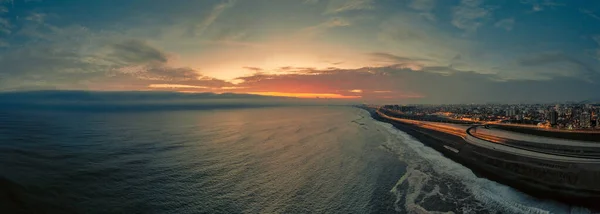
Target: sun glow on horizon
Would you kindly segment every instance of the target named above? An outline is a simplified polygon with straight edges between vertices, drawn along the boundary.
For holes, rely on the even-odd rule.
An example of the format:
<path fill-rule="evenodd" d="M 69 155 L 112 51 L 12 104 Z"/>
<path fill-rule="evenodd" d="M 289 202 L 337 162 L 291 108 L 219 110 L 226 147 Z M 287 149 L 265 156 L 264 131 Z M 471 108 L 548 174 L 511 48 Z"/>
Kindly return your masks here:
<path fill-rule="evenodd" d="M 246 94 L 250 94 L 266 96 L 274 96 L 285 97 L 306 98 L 321 98 L 340 99 L 354 99 L 361 98 L 361 96 L 350 96 L 338 94 L 326 93 L 295 93 L 275 92 L 246 92 Z"/>
<path fill-rule="evenodd" d="M 180 84 L 151 84 L 147 86 L 150 88 L 167 88 L 171 89 L 182 88 L 187 88 L 204 89 L 209 89 L 209 87 L 203 86 L 190 85 Z"/>

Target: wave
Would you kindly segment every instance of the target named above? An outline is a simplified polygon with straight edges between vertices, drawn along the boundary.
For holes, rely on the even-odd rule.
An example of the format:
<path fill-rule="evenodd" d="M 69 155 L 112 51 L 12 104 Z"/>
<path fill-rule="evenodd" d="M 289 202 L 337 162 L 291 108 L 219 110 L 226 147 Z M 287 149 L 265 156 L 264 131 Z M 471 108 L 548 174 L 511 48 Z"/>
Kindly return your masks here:
<path fill-rule="evenodd" d="M 391 191 L 397 197 L 396 210 L 401 212 L 456 213 L 477 213 L 486 212 L 495 213 L 499 212 L 506 213 L 591 213 L 587 209 L 551 201 L 538 199 L 520 192 L 512 188 L 487 179 L 478 177 L 469 169 L 447 158 L 432 148 L 426 146 L 408 134 L 395 128 L 391 124 L 374 121 L 389 133 L 387 141 L 383 143 L 387 149 L 392 151 L 407 164 L 406 172 Z"/>

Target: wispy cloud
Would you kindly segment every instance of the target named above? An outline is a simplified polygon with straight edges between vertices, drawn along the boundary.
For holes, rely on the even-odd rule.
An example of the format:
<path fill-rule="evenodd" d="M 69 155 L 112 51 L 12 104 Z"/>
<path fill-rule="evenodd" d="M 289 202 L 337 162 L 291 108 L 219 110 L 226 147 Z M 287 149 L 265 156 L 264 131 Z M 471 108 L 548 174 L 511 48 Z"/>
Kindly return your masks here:
<path fill-rule="evenodd" d="M 243 68 L 251 71 L 258 72 L 262 71 L 264 69 L 257 67 L 244 66 Z"/>
<path fill-rule="evenodd" d="M 398 56 L 390 53 L 380 52 L 373 52 L 367 54 L 373 57 L 377 60 L 379 60 L 396 63 L 412 62 L 419 61 L 426 61 L 428 60 L 419 59 L 415 58 Z"/>
<path fill-rule="evenodd" d="M 47 15 L 48 14 L 40 13 L 36 13 L 34 12 L 32 13 L 26 17 L 25 16 L 25 20 L 31 21 L 39 23 L 43 23 Z"/>
<path fill-rule="evenodd" d="M 11 29 L 11 25 L 8 19 L 2 18 L 0 16 L 0 34 L 10 34 L 12 32 Z"/>
<path fill-rule="evenodd" d="M 325 12 L 325 14 L 331 14 L 340 13 L 344 12 L 351 11 L 365 10 L 374 9 L 374 0 L 331 0 Z"/>
<path fill-rule="evenodd" d="M 474 32 L 480 27 L 481 27 L 491 14 L 491 10 L 482 6 L 482 0 L 462 0 L 459 6 L 453 7 L 453 13 L 452 24 L 457 28 L 465 30 L 469 32 Z"/>
<path fill-rule="evenodd" d="M 325 94 L 335 94 L 343 96 L 354 96 L 358 94 L 365 100 L 395 100 L 399 102 L 417 98 L 419 102 L 430 103 L 464 103 L 484 99 L 490 101 L 525 101 L 532 102 L 532 95 L 536 101 L 551 101 L 570 99 L 574 96 L 581 97 L 591 96 L 594 92 L 584 91 L 595 87 L 593 83 L 572 77 L 560 76 L 545 80 L 517 80 L 497 81 L 498 76 L 491 74 L 479 74 L 474 72 L 454 71 L 449 67 L 425 67 L 422 72 L 416 72 L 409 69 L 383 66 L 385 67 L 378 67 L 355 69 L 315 70 L 319 75 L 285 74 L 260 74 L 244 77 L 245 81 L 236 86 L 246 87 L 243 91 L 253 91 L 276 92 L 280 94 L 291 94 L 295 93 L 306 94 L 320 93 Z M 528 66 L 538 66 L 549 61 L 543 56 L 522 60 Z M 488 97 L 490 93 L 496 94 L 493 98 Z M 441 90 L 435 86 L 441 86 L 445 89 Z M 429 84 L 421 84 L 425 81 Z M 529 93 L 521 93 L 525 90 Z"/>
<path fill-rule="evenodd" d="M 587 81 L 593 81 L 597 79 L 600 75 L 594 66 L 565 54 L 560 52 L 549 52 L 545 53 L 541 53 L 525 57 L 518 59 L 518 64 L 522 66 L 531 67 L 536 67 L 541 66 L 546 70 L 545 73 L 547 75 L 553 75 L 568 76 L 581 79 Z M 549 69 L 543 66 L 551 66 L 560 69 Z"/>
<path fill-rule="evenodd" d="M 411 15 L 399 15 L 388 20 L 382 23 L 381 27 L 381 31 L 377 37 L 389 47 L 388 51 L 382 53 L 391 53 L 412 59 L 405 62 L 410 62 L 429 66 L 436 65 L 447 65 L 453 62 L 449 61 L 458 54 L 468 52 L 474 44 L 469 40 L 451 35 L 443 31 L 436 27 L 436 23 L 429 22 L 420 17 L 416 14 Z M 392 58 L 381 58 L 385 55 L 378 54 L 380 60 L 392 60 Z"/>
<path fill-rule="evenodd" d="M 512 30 L 515 23 L 515 19 L 513 18 L 506 18 L 508 19 L 503 19 L 495 23 L 494 26 L 496 27 L 505 29 L 506 31 L 510 31 Z"/>
<path fill-rule="evenodd" d="M 521 97 L 558 93 L 558 98 L 597 91 L 600 80 L 597 76 L 600 60 L 600 37 L 589 37 L 599 16 L 593 4 L 581 3 L 572 10 L 554 10 L 552 14 L 525 14 L 517 8 L 528 10 L 549 10 L 562 4 L 546 0 L 508 2 L 506 6 L 491 0 L 457 0 L 449 2 L 441 0 L 352 0 L 242 1 L 212 0 L 208 1 L 142 2 L 126 14 L 115 13 L 111 16 L 95 16 L 107 12 L 100 8 L 86 8 L 85 4 L 72 4 L 92 18 L 82 17 L 81 13 L 65 14 L 64 19 L 54 15 L 69 11 L 31 2 L 26 4 L 2 5 L 0 12 L 0 90 L 49 88 L 195 91 L 200 92 L 270 92 L 314 94 L 337 94 L 341 96 L 360 96 L 366 99 L 388 99 L 420 97 L 428 101 L 461 101 L 487 99 L 484 93 L 472 88 L 479 88 L 488 93 L 510 91 L 497 99 L 509 99 L 520 90 L 528 91 Z M 552 15 L 556 22 L 551 26 L 539 25 L 540 16 Z M 574 30 L 568 23 L 580 23 Z M 497 33 L 506 30 L 514 33 Z M 551 84 L 559 89 L 544 86 Z"/>
<path fill-rule="evenodd" d="M 436 2 L 436 0 L 411 0 L 409 3 L 409 7 L 416 10 L 423 11 L 428 11 L 432 10 L 435 6 Z"/>
<path fill-rule="evenodd" d="M 224 0 L 223 2 L 218 4 L 214 6 L 212 10 L 205 18 L 202 22 L 197 25 L 194 32 L 195 32 L 195 36 L 201 36 L 217 19 L 225 10 L 235 5 L 235 0 Z"/>
<path fill-rule="evenodd" d="M 348 26 L 352 24 L 346 19 L 341 17 L 334 17 L 325 21 L 314 26 L 302 29 L 302 34 L 310 36 L 314 36 L 327 30 L 332 28 Z"/>
<path fill-rule="evenodd" d="M 596 49 L 593 50 L 591 54 L 593 58 L 598 59 L 596 60 L 600 61 L 600 35 L 595 35 L 597 36 L 593 36 L 592 38 L 596 44 L 597 45 Z"/>
<path fill-rule="evenodd" d="M 151 84 L 147 86 L 150 88 L 160 88 L 165 89 L 163 88 L 176 89 L 184 88 L 191 89 L 189 88 L 200 89 L 207 89 L 210 87 L 202 86 L 191 85 L 177 84 Z"/>
<path fill-rule="evenodd" d="M 521 0 L 522 5 L 523 4 L 529 5 L 533 8 L 531 8 L 531 12 L 537 12 L 542 11 L 548 8 L 554 8 L 560 6 L 564 6 L 564 4 L 555 2 L 556 1 L 550 0 Z"/>
<path fill-rule="evenodd" d="M 415 70 L 421 70 L 424 66 L 423 62 L 429 61 L 430 60 L 415 58 L 398 56 L 393 54 L 382 52 L 367 53 L 373 60 L 376 64 L 388 66 L 392 66 L 400 68 Z"/>
<path fill-rule="evenodd" d="M 436 4 L 436 0 L 413 0 L 408 2 L 408 6 L 411 8 L 420 12 L 419 15 L 426 19 L 430 21 L 436 21 L 436 16 L 431 12 L 434 8 Z"/>
<path fill-rule="evenodd" d="M 155 61 L 158 62 L 166 62 L 167 58 L 166 54 L 153 47 L 146 43 L 146 42 L 134 39 L 123 41 L 112 45 L 112 56 L 117 60 L 122 61 L 126 63 L 146 63 Z"/>
<path fill-rule="evenodd" d="M 593 11 L 586 9 L 580 8 L 580 12 L 589 16 L 595 19 L 600 20 L 600 16 L 593 12 Z"/>

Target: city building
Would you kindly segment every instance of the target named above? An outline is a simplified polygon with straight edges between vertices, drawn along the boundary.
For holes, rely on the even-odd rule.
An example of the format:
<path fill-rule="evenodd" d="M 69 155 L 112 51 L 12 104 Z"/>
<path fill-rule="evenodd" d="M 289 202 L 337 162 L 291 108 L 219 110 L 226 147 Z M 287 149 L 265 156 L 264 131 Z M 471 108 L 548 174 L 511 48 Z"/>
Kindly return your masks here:
<path fill-rule="evenodd" d="M 397 114 L 403 114 L 410 117 L 425 116 L 432 118 L 440 118 L 449 120 L 470 121 L 479 121 L 499 123 L 521 124 L 527 126 L 538 127 L 542 127 L 546 129 L 589 129 L 593 128 L 600 133 L 600 113 L 600 104 L 590 105 L 568 103 L 559 105 L 539 104 L 522 104 L 518 105 L 498 104 L 466 104 L 432 105 L 386 105 L 382 107 Z"/>
<path fill-rule="evenodd" d="M 553 110 L 549 112 L 549 120 L 551 125 L 554 126 L 557 124 L 558 118 L 558 112 L 554 110 Z"/>
<path fill-rule="evenodd" d="M 510 110 L 509 108 L 506 112 L 506 116 L 508 117 L 512 117 L 516 116 L 516 109 L 512 108 Z"/>
<path fill-rule="evenodd" d="M 523 116 L 519 114 L 518 113 L 515 117 L 515 119 L 519 121 L 523 119 Z"/>
<path fill-rule="evenodd" d="M 582 114 L 581 112 L 579 123 L 581 128 L 590 128 L 591 126 L 591 116 L 589 112 L 585 111 Z"/>

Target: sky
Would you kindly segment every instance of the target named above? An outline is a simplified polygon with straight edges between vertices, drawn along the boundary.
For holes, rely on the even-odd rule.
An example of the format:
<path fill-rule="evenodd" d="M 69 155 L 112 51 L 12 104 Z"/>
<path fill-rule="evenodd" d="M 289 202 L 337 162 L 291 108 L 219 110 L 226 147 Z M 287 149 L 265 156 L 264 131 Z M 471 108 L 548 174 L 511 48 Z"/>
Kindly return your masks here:
<path fill-rule="evenodd" d="M 546 102 L 600 100 L 600 1 L 568 0 L 332 0 L 93 0 L 0 0 L 0 91 L 57 90 L 128 91 L 160 91 L 238 93 L 291 97 L 343 99 L 371 103 L 429 103 Z"/>

